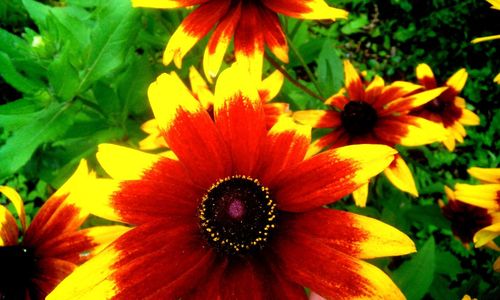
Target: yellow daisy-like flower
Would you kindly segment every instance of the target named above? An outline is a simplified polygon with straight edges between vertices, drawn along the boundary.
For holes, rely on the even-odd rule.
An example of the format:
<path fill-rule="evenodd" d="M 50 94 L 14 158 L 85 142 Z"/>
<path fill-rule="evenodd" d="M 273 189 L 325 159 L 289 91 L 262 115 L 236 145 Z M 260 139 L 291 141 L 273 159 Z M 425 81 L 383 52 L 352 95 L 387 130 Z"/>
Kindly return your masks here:
<path fill-rule="evenodd" d="M 288 116 L 291 114 L 288 103 L 278 102 L 271 102 L 279 92 L 284 82 L 284 77 L 280 71 L 276 70 L 258 85 L 258 92 L 263 105 L 265 115 L 266 127 L 271 128 L 278 120 L 282 116 Z M 190 91 L 194 98 L 197 99 L 213 119 L 214 95 L 207 83 L 200 74 L 195 67 L 190 67 L 189 78 L 191 87 Z M 140 150 L 152 150 L 166 148 L 168 147 L 161 133 L 156 120 L 152 119 L 145 122 L 140 128 L 149 135 L 139 143 Z"/>
<path fill-rule="evenodd" d="M 177 67 L 181 67 L 182 59 L 194 45 L 214 28 L 205 50 L 203 61 L 204 71 L 208 79 L 216 76 L 222 63 L 225 53 L 234 35 L 234 49 L 236 60 L 247 68 L 253 74 L 255 78 L 261 76 L 265 44 L 277 58 L 286 63 L 288 62 L 288 49 L 286 37 L 283 31 L 277 13 L 300 19 L 331 19 L 346 18 L 348 13 L 343 10 L 330 7 L 322 0 L 257 0 L 253 1 L 235 0 L 132 0 L 132 6 L 167 9 L 178 8 L 197 5 L 193 12 L 184 20 L 168 42 L 163 58 L 163 64 L 168 65 L 173 60 Z"/>
<path fill-rule="evenodd" d="M 326 128 L 332 131 L 310 144 L 308 155 L 317 153 L 324 149 L 336 148 L 344 145 L 361 144 L 382 144 L 393 146 L 398 144 L 406 146 L 416 146 L 444 140 L 446 133 L 441 125 L 436 124 L 423 118 L 408 115 L 408 111 L 424 104 L 440 95 L 447 88 L 438 88 L 427 91 L 417 92 L 422 86 L 400 81 L 387 85 L 382 78 L 377 76 L 371 83 L 365 83 L 349 61 L 344 61 L 345 89 L 327 99 L 325 103 L 329 108 L 325 110 L 309 110 L 295 112 L 293 116 L 298 122 L 310 125 L 315 128 Z M 384 173 L 394 186 L 415 196 L 419 195 L 414 180 L 409 168 L 401 156 L 396 155 L 392 163 L 385 169 Z M 352 194 L 358 206 L 365 206 L 368 192 L 368 183 Z"/>
<path fill-rule="evenodd" d="M 448 79 L 444 85 L 447 89 L 433 100 L 413 110 L 412 114 L 425 118 L 434 122 L 442 124 L 448 132 L 448 136 L 443 143 L 449 151 L 453 151 L 457 141 L 461 143 L 466 135 L 464 125 L 472 126 L 479 125 L 480 121 L 479 117 L 474 113 L 466 108 L 466 104 L 463 98 L 458 96 L 462 90 L 466 82 L 468 75 L 465 69 L 460 69 Z M 419 64 L 416 69 L 416 72 L 419 83 L 423 86 L 425 90 L 435 89 L 438 85 L 434 75 L 430 67 L 426 64 Z"/>

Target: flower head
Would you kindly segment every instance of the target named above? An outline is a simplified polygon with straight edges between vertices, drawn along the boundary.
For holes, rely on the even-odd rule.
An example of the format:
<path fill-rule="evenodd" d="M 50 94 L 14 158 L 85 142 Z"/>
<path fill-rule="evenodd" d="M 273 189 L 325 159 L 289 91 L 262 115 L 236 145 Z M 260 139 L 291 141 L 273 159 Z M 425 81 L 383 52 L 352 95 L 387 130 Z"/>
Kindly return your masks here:
<path fill-rule="evenodd" d="M 310 128 L 296 124 L 289 118 L 281 118 L 270 130 L 266 129 L 264 110 L 257 89 L 248 78 L 248 74 L 234 66 L 220 74 L 215 91 L 214 120 L 174 74 L 162 74 L 149 88 L 149 99 L 162 133 L 178 160 L 171 159 L 109 144 L 100 146 L 98 158 L 103 167 L 113 179 L 99 179 L 92 186 L 89 207 L 95 214 L 137 226 L 71 275 L 50 295 L 48 299 L 69 299 L 73 297 L 142 299 L 146 297 L 164 299 L 240 299 L 251 295 L 256 299 L 305 299 L 304 285 L 323 296 L 333 298 L 383 298 L 400 299 L 404 297 L 387 275 L 362 259 L 411 253 L 415 247 L 408 237 L 394 228 L 374 219 L 322 207 L 353 191 L 387 166 L 393 158 L 394 150 L 384 145 L 358 145 L 331 150 L 304 160 L 310 140 Z"/>
<path fill-rule="evenodd" d="M 73 176 L 54 194 L 47 201 L 40 209 L 30 225 L 27 225 L 23 202 L 18 193 L 12 188 L 5 186 L 0 186 L 0 193 L 4 194 L 12 203 L 18 214 L 22 229 L 20 238 L 18 227 L 14 217 L 4 206 L 0 206 L 0 264 L 2 268 L 0 275 L 0 299 L 44 299 L 47 294 L 51 292 L 58 283 L 75 269 L 78 265 L 87 260 L 119 235 L 125 232 L 128 228 L 121 226 L 113 226 L 95 227 L 82 230 L 77 230 L 89 215 L 77 205 L 73 191 L 88 180 L 88 173 L 86 163 L 82 162 Z"/>
<path fill-rule="evenodd" d="M 278 102 L 271 102 L 278 93 L 281 88 L 284 78 L 281 72 L 275 71 L 261 82 L 258 86 L 258 91 L 263 107 L 265 115 L 266 127 L 269 129 L 276 123 L 281 116 L 289 116 L 290 114 L 288 103 Z M 204 109 L 208 112 L 212 119 L 214 118 L 214 95 L 203 78 L 195 68 L 191 66 L 189 74 L 189 78 L 191 87 L 190 91 L 195 99 L 199 101 Z M 155 119 L 152 119 L 145 122 L 140 128 L 149 135 L 139 143 L 139 148 L 143 150 L 151 150 L 168 147 Z"/>
<path fill-rule="evenodd" d="M 467 136 L 463 125 L 479 125 L 479 117 L 471 111 L 465 108 L 465 100 L 458 96 L 465 84 L 467 79 L 467 73 L 465 69 L 461 69 L 451 76 L 443 86 L 448 88 L 433 100 L 413 110 L 412 114 L 425 118 L 434 122 L 442 124 L 448 132 L 448 136 L 443 142 L 449 151 L 453 151 L 455 147 L 455 140 L 463 143 L 463 137 Z M 435 89 L 438 85 L 431 69 L 427 64 L 419 64 L 416 69 L 417 76 L 419 83 L 423 86 L 425 90 Z"/>
<path fill-rule="evenodd" d="M 324 110 L 307 110 L 294 113 L 294 118 L 301 123 L 310 125 L 315 128 L 327 128 L 332 130 L 311 145 L 308 155 L 317 153 L 324 149 L 331 149 L 346 145 L 361 144 L 383 144 L 391 146 L 398 144 L 406 146 L 416 146 L 443 140 L 445 134 L 442 127 L 422 118 L 408 115 L 408 110 L 426 103 L 442 93 L 445 88 L 439 88 L 423 92 L 415 93 L 421 86 L 406 82 L 398 81 L 386 86 L 384 80 L 377 76 L 371 83 L 365 83 L 349 61 L 344 61 L 345 88 L 329 98 L 325 102 L 329 109 Z M 398 188 L 416 196 L 418 193 L 410 170 L 402 158 L 398 154 L 385 172 L 390 181 Z M 362 206 L 366 204 L 367 184 L 353 195 L 357 204 Z"/>
<path fill-rule="evenodd" d="M 291 1 L 275 0 L 256 0 L 252 1 L 236 0 L 167 0 L 163 1 L 149 0 L 132 0 L 133 6 L 168 9 L 198 5 L 195 9 L 181 24 L 169 41 L 163 56 L 163 62 L 167 65 L 173 60 L 176 66 L 180 67 L 184 56 L 194 45 L 214 28 L 205 50 L 203 61 L 204 71 L 208 79 L 216 76 L 220 68 L 225 53 L 234 35 L 234 48 L 236 60 L 244 65 L 256 77 L 260 76 L 262 70 L 264 48 L 265 44 L 273 54 L 283 62 L 288 63 L 288 50 L 287 41 L 278 17 L 278 13 L 300 19 L 328 19 L 347 18 L 347 11 L 330 7 L 322 0 L 295 0 Z"/>

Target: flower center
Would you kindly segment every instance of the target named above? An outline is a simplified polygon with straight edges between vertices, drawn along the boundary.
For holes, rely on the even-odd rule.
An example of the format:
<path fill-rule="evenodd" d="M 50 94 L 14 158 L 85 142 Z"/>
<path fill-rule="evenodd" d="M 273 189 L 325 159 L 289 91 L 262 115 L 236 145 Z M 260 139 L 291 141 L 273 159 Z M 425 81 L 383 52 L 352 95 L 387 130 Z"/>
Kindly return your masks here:
<path fill-rule="evenodd" d="M 258 180 L 245 176 L 237 175 L 222 179 L 212 185 L 203 198 L 199 208 L 200 227 L 203 235 L 211 246 L 219 252 L 230 255 L 241 255 L 264 248 L 276 226 L 276 220 L 277 214 L 276 205 L 270 196 L 268 188 L 262 186 Z"/>
<path fill-rule="evenodd" d="M 482 208 L 458 201 L 450 201 L 447 205 L 442 208 L 443 214 L 451 223 L 451 228 L 454 235 L 460 238 L 463 243 L 469 243 L 473 241 L 474 234 L 481 229 L 492 224 L 492 218 L 488 213 L 487 209 Z"/>
<path fill-rule="evenodd" d="M 429 102 L 424 105 L 424 109 L 440 116 L 443 123 L 446 127 L 452 126 L 454 123 L 462 117 L 462 109 L 456 106 L 454 102 L 454 98 L 448 99 L 442 96 L 441 96 Z"/>
<path fill-rule="evenodd" d="M 351 101 L 345 105 L 344 109 L 341 113 L 341 118 L 343 127 L 349 134 L 354 135 L 360 135 L 365 134 L 371 131 L 375 125 L 378 119 L 376 110 L 369 104 L 363 101 Z"/>
<path fill-rule="evenodd" d="M 37 260 L 32 250 L 19 245 L 13 246 L 0 246 L 0 265 L 2 270 L 0 273 L 0 299 L 25 299 L 26 288 L 30 285 L 30 280 L 34 275 L 36 268 L 36 264 Z"/>

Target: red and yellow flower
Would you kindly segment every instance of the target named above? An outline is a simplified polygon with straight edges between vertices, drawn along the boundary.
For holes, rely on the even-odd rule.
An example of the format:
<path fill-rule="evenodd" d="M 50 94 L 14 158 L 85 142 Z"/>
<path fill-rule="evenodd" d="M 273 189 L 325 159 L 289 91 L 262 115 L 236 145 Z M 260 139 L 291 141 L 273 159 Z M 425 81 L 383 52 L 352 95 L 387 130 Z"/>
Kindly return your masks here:
<path fill-rule="evenodd" d="M 398 230 L 377 220 L 355 214 L 324 208 L 325 204 L 334 202 L 364 184 L 369 178 L 382 171 L 393 159 L 395 150 L 383 145 L 358 145 L 335 149 L 304 159 L 310 140 L 310 128 L 296 124 L 289 118 L 281 118 L 270 130 L 266 129 L 264 109 L 258 92 L 247 74 L 234 66 L 220 74 L 216 85 L 214 101 L 214 120 L 183 84 L 175 74 L 163 74 L 148 88 L 149 99 L 162 133 L 178 160 L 168 158 L 108 144 L 100 146 L 97 157 L 112 179 L 100 179 L 93 184 L 88 199 L 89 207 L 96 215 L 137 226 L 70 275 L 47 299 L 73 299 L 77 297 L 96 299 L 141 299 L 145 297 L 163 299 L 243 299 L 250 295 L 256 299 L 306 299 L 305 286 L 331 299 L 350 298 L 404 299 L 403 295 L 386 274 L 362 259 L 405 254 L 415 251 L 413 242 Z"/>
<path fill-rule="evenodd" d="M 455 191 L 446 188 L 448 199 L 452 199 L 456 204 L 448 205 L 443 208 L 443 212 L 452 221 L 452 229 L 455 235 L 465 243 L 473 241 L 476 247 L 486 246 L 500 252 L 500 248 L 493 240 L 500 235 L 500 168 L 479 168 L 475 167 L 468 170 L 469 174 L 484 183 L 479 185 L 459 184 L 455 184 Z M 498 258 L 493 267 L 495 271 L 500 271 L 500 258 Z M 452 208 L 453 205 L 458 207 L 467 208 L 462 210 L 461 217 L 458 217 L 457 210 Z"/>
<path fill-rule="evenodd" d="M 284 77 L 280 71 L 275 71 L 262 81 L 258 86 L 258 90 L 265 114 L 266 128 L 271 128 L 278 120 L 283 115 L 288 116 L 291 114 L 288 104 L 283 102 L 271 102 L 279 92 L 283 84 Z M 207 83 L 195 68 L 191 66 L 189 74 L 189 78 L 191 87 L 190 91 L 194 98 L 201 102 L 202 107 L 213 117 L 214 95 Z M 168 147 L 162 135 L 156 119 L 152 119 L 145 122 L 140 128 L 149 135 L 139 143 L 140 150 L 154 150 L 160 148 L 166 148 Z"/>
<path fill-rule="evenodd" d="M 458 96 L 462 90 L 466 82 L 468 75 L 465 69 L 460 69 L 448 79 L 444 86 L 448 89 L 431 101 L 413 110 L 412 114 L 419 116 L 443 125 L 448 133 L 448 137 L 443 142 L 448 150 L 453 151 L 455 147 L 455 139 L 461 143 L 466 135 L 464 125 L 472 126 L 479 125 L 480 121 L 479 117 L 471 111 L 466 108 L 466 104 L 464 99 Z M 438 85 L 431 69 L 427 64 L 419 64 L 416 69 L 416 72 L 419 83 L 423 86 L 425 90 L 435 89 Z"/>
<path fill-rule="evenodd" d="M 286 37 L 283 31 L 277 13 L 296 18 L 305 19 L 331 19 L 346 18 L 348 13 L 343 10 L 330 7 L 322 0 L 294 0 L 290 1 L 276 0 L 260 0 L 254 1 L 230 0 L 132 0 L 133 6 L 166 9 L 178 8 L 198 5 L 192 13 L 184 20 L 168 42 L 163 58 L 163 64 L 168 65 L 173 60 L 177 67 L 181 67 L 182 59 L 191 48 L 214 28 L 205 50 L 203 61 L 204 72 L 209 79 L 217 75 L 223 60 L 224 55 L 234 35 L 234 49 L 236 60 L 245 65 L 255 78 L 261 76 L 265 44 L 277 58 L 286 63 L 288 62 L 288 49 Z"/>
<path fill-rule="evenodd" d="M 21 226 L 21 242 L 18 226 L 14 217 L 5 206 L 0 206 L 0 265 L 2 270 L 0 274 L 0 299 L 44 299 L 47 294 L 51 292 L 58 283 L 69 274 L 80 264 L 89 259 L 113 240 L 129 228 L 121 226 L 110 226 L 96 227 L 78 230 L 89 214 L 83 210 L 75 203 L 79 201 L 72 192 L 89 180 L 86 163 L 82 162 L 73 176 L 54 194 L 47 201 L 40 209 L 28 227 L 23 202 L 18 192 L 7 186 L 0 186 L 0 193 L 4 194 L 12 203 L 18 215 Z"/>
<path fill-rule="evenodd" d="M 310 110 L 294 112 L 294 117 L 298 122 L 310 125 L 315 128 L 324 128 L 331 129 L 330 132 L 313 142 L 308 151 L 308 156 L 317 153 L 324 149 L 330 149 L 352 144 L 382 144 L 393 146 L 398 144 L 406 146 L 416 146 L 444 140 L 445 132 L 441 126 L 419 117 L 407 115 L 408 111 L 429 101 L 441 94 L 445 88 L 440 88 L 416 93 L 422 86 L 406 82 L 398 81 L 386 86 L 383 79 L 377 75 L 371 83 L 365 83 L 349 61 L 344 61 L 345 87 L 324 102 L 329 108 L 325 110 Z M 415 196 L 418 194 L 411 171 L 401 156 L 397 155 L 384 172 L 388 179 L 398 188 Z M 368 192 L 368 183 L 353 194 L 356 205 L 365 206 Z"/>

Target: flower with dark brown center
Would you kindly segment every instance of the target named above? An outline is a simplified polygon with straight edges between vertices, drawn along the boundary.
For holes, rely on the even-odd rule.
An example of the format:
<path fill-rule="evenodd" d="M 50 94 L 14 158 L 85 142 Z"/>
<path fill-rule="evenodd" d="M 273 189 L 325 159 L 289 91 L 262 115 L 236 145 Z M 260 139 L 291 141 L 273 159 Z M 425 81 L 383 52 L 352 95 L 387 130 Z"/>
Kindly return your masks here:
<path fill-rule="evenodd" d="M 414 245 L 403 233 L 379 221 L 350 213 L 324 208 L 325 204 L 339 200 L 385 168 L 393 160 L 394 150 L 384 145 L 357 145 L 331 150 L 304 160 L 310 140 L 310 129 L 295 123 L 289 118 L 283 117 L 268 131 L 259 93 L 247 74 L 236 65 L 220 74 L 215 91 L 214 120 L 173 74 L 162 74 L 150 87 L 148 92 L 152 108 L 163 135 L 177 159 L 172 159 L 110 144 L 100 145 L 97 157 L 102 166 L 113 179 L 100 179 L 88 188 L 88 208 L 95 214 L 113 220 L 137 225 L 100 254 L 82 266 L 58 286 L 48 299 L 71 299 L 75 296 L 94 299 L 245 299 L 250 295 L 255 299 L 306 299 L 305 286 L 323 296 L 334 299 L 366 298 L 404 299 L 403 295 L 386 274 L 362 259 L 414 252 Z"/>
<path fill-rule="evenodd" d="M 369 104 L 363 101 L 350 101 L 345 105 L 343 110 L 340 115 L 342 121 L 342 125 L 347 132 L 351 135 L 361 135 L 369 133 L 373 130 L 378 118 L 376 110 Z"/>

